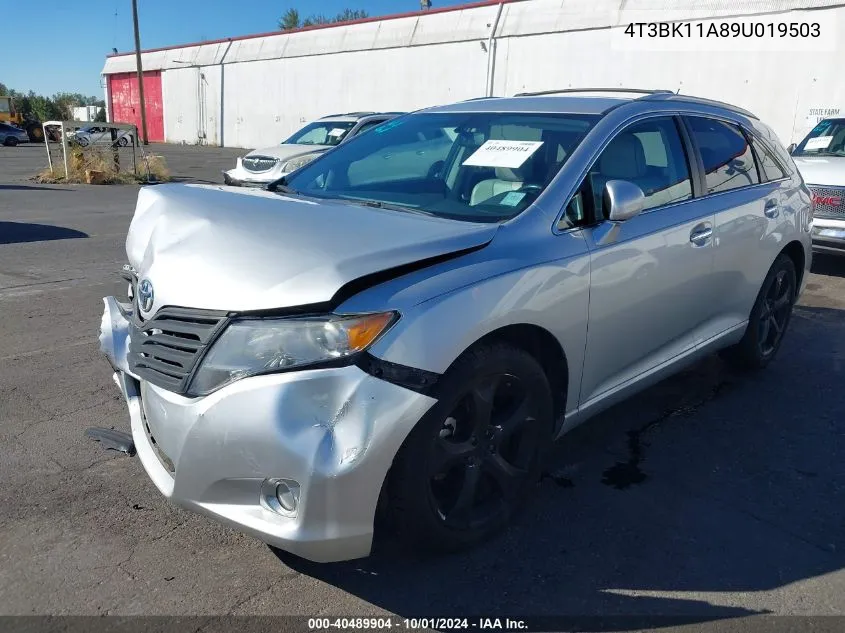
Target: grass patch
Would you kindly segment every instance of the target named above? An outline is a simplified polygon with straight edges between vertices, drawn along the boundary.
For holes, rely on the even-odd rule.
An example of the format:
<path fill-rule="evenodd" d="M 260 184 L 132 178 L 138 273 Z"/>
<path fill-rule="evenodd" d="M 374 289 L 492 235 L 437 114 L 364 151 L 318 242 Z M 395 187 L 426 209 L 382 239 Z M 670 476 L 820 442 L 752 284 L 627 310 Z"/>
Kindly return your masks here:
<path fill-rule="evenodd" d="M 133 172 L 131 156 L 124 152 L 120 152 L 120 166 L 115 166 L 113 149 L 106 147 L 68 147 L 68 173 L 65 172 L 65 166 L 60 154 L 53 157 L 53 169 L 45 168 L 34 177 L 35 182 L 50 184 L 142 184 L 154 182 L 167 182 L 171 180 L 171 175 L 164 158 L 159 155 L 143 153 L 137 157 L 137 173 Z"/>

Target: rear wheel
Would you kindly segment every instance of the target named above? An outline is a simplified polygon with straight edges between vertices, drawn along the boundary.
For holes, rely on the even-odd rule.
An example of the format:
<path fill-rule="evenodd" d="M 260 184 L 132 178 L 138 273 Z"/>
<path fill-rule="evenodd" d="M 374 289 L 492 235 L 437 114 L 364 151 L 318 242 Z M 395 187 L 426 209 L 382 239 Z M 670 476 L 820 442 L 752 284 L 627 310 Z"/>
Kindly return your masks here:
<path fill-rule="evenodd" d="M 414 428 L 396 457 L 388 484 L 388 504 L 399 537 L 408 544 L 430 549 L 446 551 L 472 545 L 502 528 L 521 507 L 537 479 L 542 455 L 550 440 L 552 425 L 552 397 L 545 374 L 535 359 L 525 351 L 508 345 L 496 344 L 472 350 L 459 359 L 441 380 L 438 401 Z"/>
<path fill-rule="evenodd" d="M 44 138 L 44 133 L 41 124 L 37 123 L 32 123 L 27 125 L 25 129 L 29 138 L 29 141 L 35 143 L 39 142 L 43 142 Z"/>
<path fill-rule="evenodd" d="M 775 356 L 780 346 L 789 323 L 792 309 L 796 296 L 796 272 L 794 262 L 786 255 L 781 253 L 775 261 L 763 283 L 751 313 L 746 331 L 742 339 L 738 344 L 723 351 L 722 357 L 732 365 L 742 369 L 759 369 L 765 367 Z"/>
<path fill-rule="evenodd" d="M 127 136 L 122 136 L 117 140 L 117 144 L 122 147 L 124 147 L 128 145 L 129 144 L 129 140 Z"/>

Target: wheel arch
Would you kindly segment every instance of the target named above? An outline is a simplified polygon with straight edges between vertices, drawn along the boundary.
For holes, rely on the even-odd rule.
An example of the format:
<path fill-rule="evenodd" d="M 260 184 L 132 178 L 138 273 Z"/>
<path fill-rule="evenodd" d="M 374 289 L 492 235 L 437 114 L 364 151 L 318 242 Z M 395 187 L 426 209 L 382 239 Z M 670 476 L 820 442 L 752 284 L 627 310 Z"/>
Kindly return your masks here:
<path fill-rule="evenodd" d="M 795 267 L 796 277 L 796 291 L 801 288 L 802 283 L 805 272 L 806 256 L 805 249 L 799 240 L 792 240 L 778 253 L 787 255 L 792 261 Z"/>
<path fill-rule="evenodd" d="M 555 434 L 560 430 L 566 410 L 567 394 L 570 374 L 567 357 L 558 339 L 546 329 L 536 324 L 518 323 L 503 326 L 487 332 L 461 352 L 452 364 L 474 348 L 493 343 L 506 343 L 526 351 L 540 364 L 548 380 L 553 396 Z"/>

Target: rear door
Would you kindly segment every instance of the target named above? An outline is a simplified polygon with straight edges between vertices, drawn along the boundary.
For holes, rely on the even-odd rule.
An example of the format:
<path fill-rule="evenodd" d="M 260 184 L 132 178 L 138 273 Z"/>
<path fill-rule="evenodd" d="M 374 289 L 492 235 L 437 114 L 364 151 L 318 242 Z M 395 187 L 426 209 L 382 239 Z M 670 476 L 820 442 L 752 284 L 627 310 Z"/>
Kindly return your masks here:
<path fill-rule="evenodd" d="M 696 334 L 697 342 L 703 343 L 747 320 L 763 280 L 777 253 L 782 248 L 778 228 L 783 219 L 783 189 L 788 188 L 789 180 L 776 159 L 758 138 L 757 146 L 765 159 L 759 165 L 750 141 L 755 138 L 735 122 L 702 116 L 689 116 L 684 118 L 694 146 L 700 154 L 704 170 L 704 195 L 715 215 L 714 232 L 715 257 L 714 262 L 714 280 L 716 284 L 717 312 Z"/>
<path fill-rule="evenodd" d="M 585 231 L 591 254 L 591 282 L 588 335 L 580 402 L 584 406 L 630 383 L 643 373 L 668 362 L 695 346 L 693 331 L 711 313 L 714 295 L 711 279 L 713 264 L 713 213 L 706 203 L 693 196 L 697 191 L 695 162 L 691 161 L 690 148 L 679 119 L 671 116 L 645 118 L 625 128 L 611 140 L 587 175 L 581 194 L 588 205 L 601 213 L 593 226 Z M 625 180 L 638 185 L 646 195 L 646 209 L 637 216 L 626 221 L 614 223 L 603 219 L 607 212 L 603 207 L 602 192 L 608 180 Z"/>

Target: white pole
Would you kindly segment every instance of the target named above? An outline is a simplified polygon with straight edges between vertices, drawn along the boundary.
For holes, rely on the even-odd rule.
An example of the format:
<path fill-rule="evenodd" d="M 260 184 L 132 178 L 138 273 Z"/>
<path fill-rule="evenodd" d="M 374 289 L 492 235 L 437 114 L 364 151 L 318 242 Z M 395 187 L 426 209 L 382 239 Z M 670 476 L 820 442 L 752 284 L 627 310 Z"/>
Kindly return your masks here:
<path fill-rule="evenodd" d="M 66 180 L 69 179 L 69 175 L 67 157 L 67 142 L 64 125 L 64 122 L 60 122 L 60 132 L 62 144 L 63 155 L 65 171 L 65 176 Z"/>
<path fill-rule="evenodd" d="M 47 134 L 46 125 L 42 122 L 42 128 L 45 145 L 47 151 L 48 159 L 49 166 L 52 174 L 54 172 L 52 159 L 51 157 Z"/>
<path fill-rule="evenodd" d="M 489 97 L 493 95 L 494 64 L 495 62 L 494 58 L 495 54 L 494 52 L 495 38 L 496 33 L 504 5 L 504 1 L 499 3 L 495 19 L 491 29 L 487 44 L 487 83 L 485 96 Z"/>

